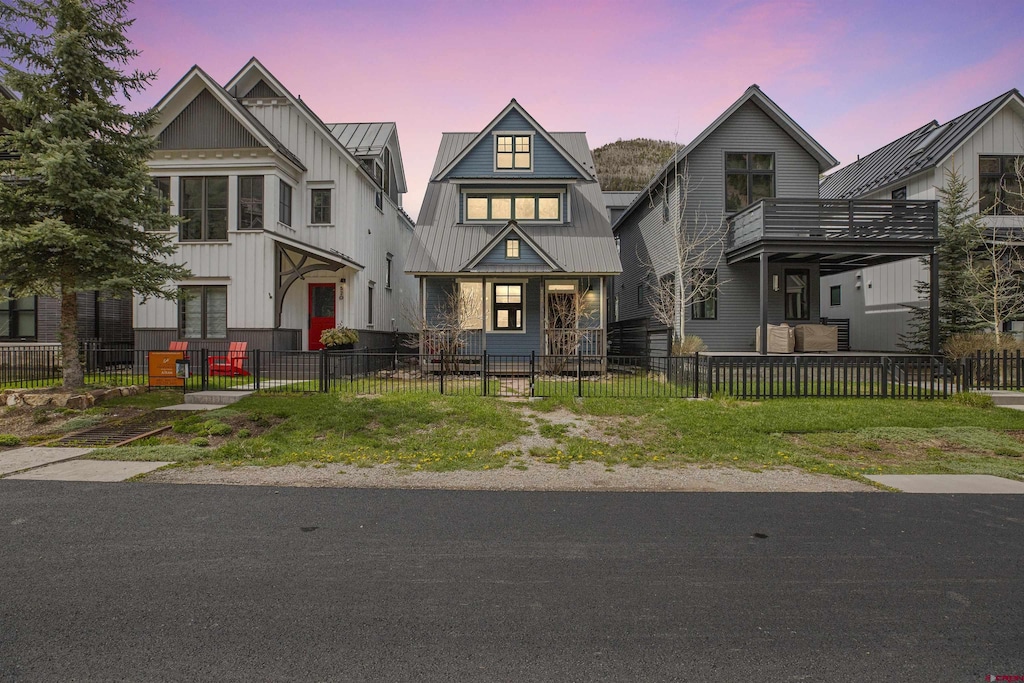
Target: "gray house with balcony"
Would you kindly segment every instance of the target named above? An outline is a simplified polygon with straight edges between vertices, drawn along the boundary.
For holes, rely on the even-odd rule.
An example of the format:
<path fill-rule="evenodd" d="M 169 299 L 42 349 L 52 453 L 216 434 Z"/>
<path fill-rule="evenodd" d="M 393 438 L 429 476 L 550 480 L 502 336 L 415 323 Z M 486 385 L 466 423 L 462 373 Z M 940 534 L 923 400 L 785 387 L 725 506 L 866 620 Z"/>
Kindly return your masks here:
<path fill-rule="evenodd" d="M 609 277 L 618 274 L 621 268 L 589 146 L 583 132 L 548 132 L 514 99 L 479 132 L 444 133 L 420 211 L 405 270 L 418 278 L 422 352 L 434 354 L 439 338 L 448 339 L 457 327 L 459 340 L 454 352 L 497 355 L 566 354 L 605 355 L 606 347 L 605 291 Z"/>
<path fill-rule="evenodd" d="M 896 260 L 933 255 L 937 233 L 936 204 L 930 201 L 882 200 L 822 200 L 819 196 L 819 176 L 839 162 L 754 84 L 687 146 L 681 148 L 621 215 L 613 226 L 623 264 L 623 273 L 614 283 L 609 302 L 621 339 L 629 336 L 626 332 L 653 328 L 652 291 L 670 281 L 677 297 L 695 280 L 694 272 L 700 269 L 702 285 L 683 312 L 685 333 L 701 337 L 711 351 L 742 352 L 767 349 L 767 327 L 771 324 L 797 325 L 822 322 L 819 316 L 819 283 L 822 276 Z M 674 230 L 679 224 L 693 236 L 701 225 L 718 229 L 717 239 L 700 264 L 685 273 L 679 271 Z M 684 200 L 676 175 L 685 173 L 690 177 Z M 755 330 L 761 329 L 761 345 L 755 345 Z"/>

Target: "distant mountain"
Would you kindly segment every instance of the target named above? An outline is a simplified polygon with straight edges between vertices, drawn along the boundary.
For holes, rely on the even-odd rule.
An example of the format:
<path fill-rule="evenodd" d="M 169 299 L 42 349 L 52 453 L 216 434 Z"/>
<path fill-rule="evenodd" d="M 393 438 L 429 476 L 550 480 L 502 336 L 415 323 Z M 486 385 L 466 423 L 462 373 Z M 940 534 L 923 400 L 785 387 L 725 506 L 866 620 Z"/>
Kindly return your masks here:
<path fill-rule="evenodd" d="M 641 191 L 667 161 L 678 146 L 673 142 L 640 138 L 628 140 L 621 140 L 601 146 L 592 151 L 601 188 L 605 191 Z"/>

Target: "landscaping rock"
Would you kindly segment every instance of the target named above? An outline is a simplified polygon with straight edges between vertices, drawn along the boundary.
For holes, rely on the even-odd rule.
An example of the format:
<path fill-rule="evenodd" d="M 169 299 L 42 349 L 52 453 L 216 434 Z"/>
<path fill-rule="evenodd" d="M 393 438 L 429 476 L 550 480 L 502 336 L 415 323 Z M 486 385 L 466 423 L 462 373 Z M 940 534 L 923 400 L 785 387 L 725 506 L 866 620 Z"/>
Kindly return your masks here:
<path fill-rule="evenodd" d="M 50 404 L 52 395 L 42 394 L 26 394 L 22 396 L 22 398 L 25 404 L 32 407 L 41 407 Z"/>
<path fill-rule="evenodd" d="M 6 403 L 7 406 L 20 406 L 24 404 L 21 394 L 11 394 L 7 396 Z"/>
<path fill-rule="evenodd" d="M 66 407 L 69 399 L 71 398 L 71 394 L 55 394 L 51 396 L 50 404 L 56 407 Z"/>
<path fill-rule="evenodd" d="M 71 396 L 68 400 L 66 406 L 71 409 L 80 410 L 84 410 L 94 405 L 95 400 L 91 395 L 83 394 L 84 395 Z"/>

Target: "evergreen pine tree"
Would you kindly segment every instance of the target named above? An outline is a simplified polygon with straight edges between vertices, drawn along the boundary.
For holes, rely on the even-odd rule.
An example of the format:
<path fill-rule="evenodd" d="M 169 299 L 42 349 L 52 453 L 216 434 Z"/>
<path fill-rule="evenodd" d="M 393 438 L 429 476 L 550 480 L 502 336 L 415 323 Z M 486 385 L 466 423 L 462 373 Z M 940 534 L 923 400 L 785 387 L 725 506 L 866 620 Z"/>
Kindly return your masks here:
<path fill-rule="evenodd" d="M 12 153 L 0 166 L 0 211 L 0 291 L 10 289 L 13 296 L 48 295 L 60 297 L 60 334 L 65 388 L 81 388 L 84 380 L 77 349 L 77 293 L 81 291 L 135 292 L 144 296 L 173 297 L 167 281 L 189 276 L 186 269 L 162 260 L 175 251 L 165 231 L 177 224 L 153 186 L 146 164 L 157 143 L 149 133 L 157 112 L 129 113 L 117 98 L 127 101 L 156 77 L 154 72 L 127 71 L 129 64 L 138 54 L 124 34 L 134 21 L 126 18 L 129 0 L 11 0 L 0 4 L 0 38 L 6 50 L 0 61 L 5 85 L 20 96 L 0 101 L 0 116 L 5 124 L 0 149 Z"/>
<path fill-rule="evenodd" d="M 939 302 L 939 339 L 941 344 L 953 334 L 977 330 L 985 326 L 963 295 L 968 290 L 965 269 L 968 254 L 980 246 L 980 216 L 977 212 L 973 196 L 969 193 L 967 182 L 954 166 L 946 171 L 944 186 L 938 189 L 939 201 L 938 229 L 939 243 L 936 250 L 939 266 L 938 298 Z M 927 305 L 912 308 L 909 332 L 901 336 L 901 345 L 911 352 L 927 352 L 930 348 L 930 311 Z M 924 302 L 930 301 L 931 284 L 927 281 L 917 281 L 915 291 Z M 921 261 L 927 267 L 927 259 Z"/>

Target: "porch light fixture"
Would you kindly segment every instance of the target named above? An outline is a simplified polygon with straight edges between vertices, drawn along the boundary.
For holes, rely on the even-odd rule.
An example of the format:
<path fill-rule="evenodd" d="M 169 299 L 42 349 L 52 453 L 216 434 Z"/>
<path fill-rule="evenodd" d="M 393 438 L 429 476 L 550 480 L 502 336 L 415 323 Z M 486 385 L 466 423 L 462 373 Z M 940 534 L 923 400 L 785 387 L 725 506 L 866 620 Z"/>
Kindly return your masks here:
<path fill-rule="evenodd" d="M 772 279 L 772 287 L 773 291 L 778 292 L 779 290 L 779 278 L 778 274 L 773 274 Z"/>

